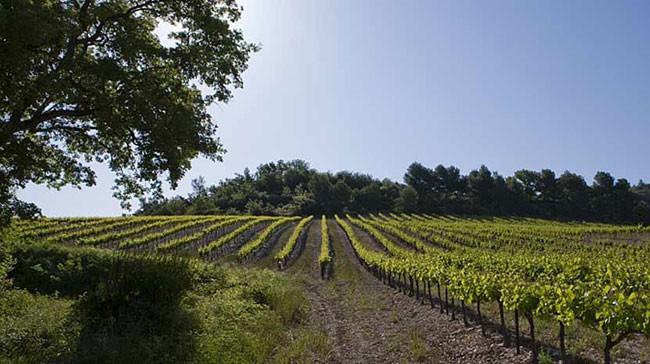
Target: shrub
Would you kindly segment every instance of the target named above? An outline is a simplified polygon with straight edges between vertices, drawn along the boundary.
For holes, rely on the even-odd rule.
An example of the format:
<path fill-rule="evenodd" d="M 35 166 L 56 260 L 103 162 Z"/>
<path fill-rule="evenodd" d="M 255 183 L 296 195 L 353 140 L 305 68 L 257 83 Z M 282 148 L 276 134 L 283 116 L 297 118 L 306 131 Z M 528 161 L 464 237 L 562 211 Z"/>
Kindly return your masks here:
<path fill-rule="evenodd" d="M 96 249 L 37 243 L 18 243 L 13 248 L 16 260 L 15 268 L 10 273 L 15 287 L 30 290 L 8 289 L 6 297 L 12 297 L 8 305 L 0 301 L 0 364 L 41 362 L 56 363 L 239 363 L 268 362 L 277 355 L 280 348 L 292 344 L 291 331 L 305 320 L 307 302 L 302 287 L 289 277 L 267 270 L 227 268 L 171 256 L 153 256 L 118 253 Z M 302 345 L 294 346 L 289 357 L 300 355 Z"/>
<path fill-rule="evenodd" d="M 100 281 L 106 274 L 107 269 L 110 264 L 113 253 L 94 248 L 83 248 L 43 243 L 19 243 L 14 246 L 12 252 L 15 260 L 15 264 L 9 275 L 15 286 L 26 289 L 33 293 L 56 294 L 74 298 L 94 289 Z"/>
<path fill-rule="evenodd" d="M 122 317 L 136 318 L 139 322 L 145 324 L 142 328 L 146 330 L 166 324 L 161 318 L 168 316 L 171 312 L 177 309 L 184 294 L 192 286 L 192 273 L 187 260 L 172 256 L 140 256 L 119 254 L 110 257 L 95 288 L 82 297 L 79 304 L 83 317 L 102 326 L 110 322 L 116 324 L 120 323 Z"/>
<path fill-rule="evenodd" d="M 93 248 L 80 248 L 50 244 L 35 243 L 15 245 L 16 268 L 10 272 L 16 286 L 37 293 L 52 294 L 77 299 L 69 316 L 81 327 L 78 339 L 79 345 L 74 349 L 75 362 L 102 363 L 140 362 L 145 363 L 170 363 L 187 361 L 193 351 L 194 340 L 189 337 L 198 319 L 181 304 L 186 292 L 192 288 L 195 275 L 194 267 L 190 261 L 172 256 L 149 256 L 109 252 Z"/>
<path fill-rule="evenodd" d="M 23 290 L 6 290 L 0 293 L 0 363 L 50 363 L 63 362 L 71 356 L 76 349 L 77 341 L 81 328 L 79 323 L 73 319 L 72 310 L 72 301 L 45 296 L 35 295 Z"/>

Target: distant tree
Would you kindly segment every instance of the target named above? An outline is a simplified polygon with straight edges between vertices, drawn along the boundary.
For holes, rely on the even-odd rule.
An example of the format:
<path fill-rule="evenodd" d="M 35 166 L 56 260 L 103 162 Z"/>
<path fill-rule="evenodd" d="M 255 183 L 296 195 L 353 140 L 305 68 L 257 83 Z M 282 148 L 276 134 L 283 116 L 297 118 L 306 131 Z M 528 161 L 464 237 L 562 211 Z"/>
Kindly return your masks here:
<path fill-rule="evenodd" d="M 536 189 L 539 194 L 539 199 L 545 202 L 556 202 L 559 197 L 559 193 L 556 176 L 552 170 L 546 169 L 542 169 L 539 175 L 538 181 Z"/>
<path fill-rule="evenodd" d="M 118 0 L 40 1 L 14 0 L 0 3 L 0 153 L 0 209 L 7 210 L 7 202 L 17 189 L 33 181 L 51 187 L 93 185 L 97 177 L 87 162 L 106 162 L 117 176 L 114 195 L 127 207 L 130 198 L 161 191 L 161 183 L 165 178 L 173 188 L 190 167 L 190 160 L 200 155 L 218 161 L 225 151 L 215 135 L 216 127 L 206 109 L 212 102 L 227 102 L 231 97 L 231 87 L 242 87 L 242 73 L 246 68 L 249 57 L 258 47 L 245 41 L 240 31 L 233 28 L 233 23 L 240 18 L 241 8 L 232 0 L 154 0 L 148 1 Z M 170 34 L 176 44 L 164 47 L 154 32 L 160 22 L 179 23 L 183 28 Z M 193 82 L 201 82 L 209 91 L 202 93 Z"/>
<path fill-rule="evenodd" d="M 509 214 L 513 207 L 511 204 L 512 199 L 510 195 L 512 193 L 508 188 L 505 178 L 498 173 L 494 172 L 492 177 L 494 182 L 491 191 L 491 201 L 490 210 L 498 214 Z"/>
<path fill-rule="evenodd" d="M 208 193 L 208 190 L 206 186 L 205 178 L 201 176 L 197 178 L 196 178 L 191 181 L 192 191 L 189 196 L 192 200 L 206 197 Z"/>
<path fill-rule="evenodd" d="M 474 200 L 475 207 L 482 209 L 488 208 L 492 203 L 492 189 L 494 185 L 494 180 L 491 172 L 484 164 L 477 170 L 472 170 L 468 176 L 468 182 L 471 193 Z"/>
<path fill-rule="evenodd" d="M 404 177 L 404 182 L 408 185 L 415 189 L 419 196 L 422 196 L 428 192 L 432 190 L 434 183 L 434 174 L 431 169 L 426 167 L 419 163 L 413 162 L 408 168 L 406 173 Z"/>
<path fill-rule="evenodd" d="M 352 194 L 352 189 L 342 180 L 340 180 L 332 186 L 329 207 L 327 210 L 328 213 L 343 213 L 350 202 Z"/>
<path fill-rule="evenodd" d="M 644 181 L 640 179 L 636 186 L 634 186 L 631 190 L 632 192 L 636 194 L 642 198 L 647 200 L 650 201 L 650 184 L 648 183 L 644 183 Z"/>
<path fill-rule="evenodd" d="M 611 192 L 614 186 L 615 179 L 610 173 L 599 171 L 594 177 L 593 188 L 600 191 L 600 192 L 605 193 Z"/>
<path fill-rule="evenodd" d="M 414 162 L 409 166 L 405 175 L 404 176 L 404 182 L 418 193 L 418 208 L 423 211 L 428 211 L 427 202 L 431 201 L 430 194 L 432 193 L 435 182 L 434 171 L 417 162 Z"/>
<path fill-rule="evenodd" d="M 582 176 L 566 171 L 559 177 L 559 178 L 557 183 L 560 195 L 560 210 L 564 216 L 576 219 L 583 219 L 589 217 L 590 215 L 589 187 Z"/>
<path fill-rule="evenodd" d="M 286 163 L 287 167 L 283 174 L 284 183 L 290 190 L 294 190 L 296 188 L 301 185 L 306 185 L 314 171 L 310 169 L 309 165 L 307 162 L 300 160 L 293 160 Z"/>
<path fill-rule="evenodd" d="M 214 199 L 209 197 L 209 190 L 203 177 L 199 177 L 191 181 L 192 191 L 188 197 L 188 206 L 185 214 L 194 215 L 202 215 L 217 214 L 221 211 L 216 205 Z"/>
<path fill-rule="evenodd" d="M 381 181 L 380 190 L 382 197 L 384 201 L 388 202 L 388 204 L 394 207 L 395 202 L 400 196 L 400 191 L 404 186 L 393 181 L 387 178 L 386 178 Z"/>
<path fill-rule="evenodd" d="M 178 196 L 170 199 L 165 199 L 141 200 L 141 207 L 137 213 L 143 215 L 183 215 L 188 213 L 188 209 L 189 203 L 185 198 Z"/>
<path fill-rule="evenodd" d="M 432 173 L 432 188 L 435 192 L 440 193 L 446 193 L 449 189 L 449 174 L 447 169 L 443 165 L 439 165 L 435 167 Z"/>
<path fill-rule="evenodd" d="M 629 221 L 635 218 L 635 203 L 634 199 L 635 197 L 631 189 L 630 183 L 626 179 L 622 178 L 617 180 L 613 188 L 613 192 L 611 206 L 613 209 L 613 219 L 618 222 Z"/>
<path fill-rule="evenodd" d="M 591 206 L 594 213 L 599 217 L 609 221 L 613 220 L 615 218 L 614 194 L 614 190 L 615 178 L 609 173 L 600 171 L 594 176 L 594 180 L 591 191 Z"/>
<path fill-rule="evenodd" d="M 387 211 L 386 207 L 383 203 L 381 194 L 381 190 L 378 185 L 373 183 L 366 186 L 360 189 L 356 190 L 352 193 L 352 207 L 355 212 L 362 213 L 381 211 Z"/>
<path fill-rule="evenodd" d="M 650 202 L 647 200 L 639 200 L 635 205 L 634 210 L 635 218 L 636 222 L 645 226 L 650 226 Z"/>
<path fill-rule="evenodd" d="M 298 185 L 294 193 L 291 204 L 285 205 L 283 213 L 280 215 L 305 215 L 312 214 L 320 212 L 317 208 L 317 204 L 312 193 Z"/>
<path fill-rule="evenodd" d="M 321 211 L 329 212 L 330 203 L 330 199 L 332 195 L 333 186 L 328 175 L 322 174 L 314 174 L 311 178 L 308 184 L 309 191 L 310 191 L 316 203 L 318 210 Z"/>
<path fill-rule="evenodd" d="M 522 169 L 515 172 L 514 176 L 520 183 L 523 187 L 523 191 L 529 201 L 534 201 L 537 197 L 540 177 L 539 173 L 534 171 Z"/>
<path fill-rule="evenodd" d="M 285 162 L 281 160 L 276 163 L 273 162 L 260 165 L 257 170 L 256 175 L 256 182 L 258 190 L 263 191 L 271 195 L 281 195 L 284 185 L 284 177 L 283 175 L 286 168 Z"/>
<path fill-rule="evenodd" d="M 345 213 L 362 214 L 392 211 L 422 213 L 480 213 L 636 223 L 650 223 L 650 185 L 641 181 L 633 188 L 626 179 L 615 180 L 609 173 L 599 172 L 590 188 L 582 176 L 566 171 L 558 179 L 549 168 L 539 171 L 519 170 L 512 176 L 505 177 L 483 166 L 463 176 L 457 168 L 439 165 L 432 170 L 415 162 L 406 173 L 405 180 L 421 188 L 421 195 L 413 186 L 399 184 L 388 179 L 378 180 L 369 175 L 345 171 L 334 174 L 319 172 L 310 168 L 305 161 L 280 161 L 260 165 L 254 174 L 245 168 L 244 173 L 209 187 L 199 178 L 192 182 L 193 190 L 187 198 L 178 197 L 157 203 L 151 200 L 145 202 L 138 213 L 147 214 L 206 214 L 211 213 L 297 215 Z"/>
<path fill-rule="evenodd" d="M 509 214 L 521 215 L 530 214 L 531 210 L 531 203 L 528 198 L 524 191 L 524 186 L 515 176 L 510 176 L 505 178 L 505 182 L 508 192 L 508 199 L 505 203 L 507 210 Z"/>
<path fill-rule="evenodd" d="M 342 179 L 352 190 L 360 189 L 374 182 L 375 181 L 373 177 L 367 174 L 355 173 L 350 172 L 346 171 L 335 173 L 334 178 L 338 180 Z"/>
<path fill-rule="evenodd" d="M 398 200 L 396 202 L 396 206 L 397 212 L 404 212 L 409 213 L 417 211 L 417 192 L 414 188 L 410 186 L 406 186 L 400 191 Z"/>
<path fill-rule="evenodd" d="M 447 167 L 445 184 L 448 192 L 455 192 L 460 193 L 465 192 L 466 187 L 466 183 L 463 179 L 458 168 L 454 166 Z"/>

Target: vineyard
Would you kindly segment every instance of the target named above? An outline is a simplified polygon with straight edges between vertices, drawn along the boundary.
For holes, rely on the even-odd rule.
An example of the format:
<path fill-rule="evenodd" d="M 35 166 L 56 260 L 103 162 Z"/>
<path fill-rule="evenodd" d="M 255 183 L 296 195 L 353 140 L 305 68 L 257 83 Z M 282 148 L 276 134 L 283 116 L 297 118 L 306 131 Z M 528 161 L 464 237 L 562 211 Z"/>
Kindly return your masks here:
<path fill-rule="evenodd" d="M 322 217 L 208 216 L 90 218 L 65 218 L 15 222 L 14 227 L 21 236 L 58 244 L 90 246 L 127 252 L 182 255 L 210 262 L 268 267 L 291 274 L 298 271 L 302 263 L 313 273 L 313 279 L 321 282 L 347 280 L 342 261 L 347 250 L 358 267 L 372 274 L 382 292 L 392 292 L 419 309 L 426 306 L 434 314 L 461 327 L 478 330 L 482 341 L 499 345 L 501 355 L 514 362 L 550 360 L 600 362 L 649 362 L 650 355 L 650 230 L 641 227 L 590 223 L 566 223 L 530 218 L 492 218 L 395 214 Z M 332 308 L 324 305 L 318 315 L 326 318 Z M 338 352 L 340 363 L 350 353 Z M 585 336 L 598 344 L 585 345 Z M 473 362 L 467 358 L 451 360 Z M 316 294 L 314 300 L 324 299 Z M 337 320 L 336 314 L 328 322 Z M 501 356 L 495 362 L 506 360 Z"/>

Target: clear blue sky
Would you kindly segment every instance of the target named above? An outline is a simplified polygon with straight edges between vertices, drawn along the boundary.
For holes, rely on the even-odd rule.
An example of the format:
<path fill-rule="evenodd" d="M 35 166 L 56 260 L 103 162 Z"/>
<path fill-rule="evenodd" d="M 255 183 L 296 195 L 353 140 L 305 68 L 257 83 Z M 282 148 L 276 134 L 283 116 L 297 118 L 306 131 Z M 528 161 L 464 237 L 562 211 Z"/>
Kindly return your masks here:
<path fill-rule="evenodd" d="M 401 181 L 406 167 L 415 160 L 430 166 L 454 164 L 465 173 L 484 164 L 506 176 L 520 168 L 578 172 L 590 183 L 596 171 L 604 170 L 635 183 L 641 178 L 650 181 L 650 4 L 646 1 L 348 1 L 295 1 L 239 0 L 245 9 L 240 26 L 249 41 L 262 44 L 263 49 L 252 57 L 243 88 L 229 104 L 211 106 L 211 113 L 220 127 L 219 135 L 228 152 L 222 164 L 198 160 L 175 193 L 188 193 L 191 179 L 203 175 L 210 184 L 267 161 L 302 158 L 319 170 L 352 170 Z M 100 167 L 97 187 L 54 191 L 32 185 L 19 194 L 24 199 L 38 203 L 48 216 L 117 215 L 122 212 L 110 191 L 113 178 L 106 168 Z"/>

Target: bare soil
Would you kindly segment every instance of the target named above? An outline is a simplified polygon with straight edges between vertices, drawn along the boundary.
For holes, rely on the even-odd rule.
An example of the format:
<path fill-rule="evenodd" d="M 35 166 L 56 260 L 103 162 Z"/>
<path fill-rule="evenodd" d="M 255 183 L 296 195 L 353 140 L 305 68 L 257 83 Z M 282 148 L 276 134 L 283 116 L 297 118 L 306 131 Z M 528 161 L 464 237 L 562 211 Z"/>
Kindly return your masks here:
<path fill-rule="evenodd" d="M 490 336 L 484 336 L 478 327 L 466 328 L 458 317 L 454 322 L 429 305 L 403 294 L 384 284 L 363 268 L 356 258 L 345 233 L 335 221 L 329 220 L 329 227 L 334 257 L 333 275 L 326 281 L 321 279 L 317 260 L 321 241 L 320 224 L 312 224 L 309 228 L 304 251 L 286 271 L 290 274 L 294 274 L 305 283 L 311 304 L 309 321 L 311 325 L 324 333 L 328 340 L 331 349 L 326 358 L 315 358 L 313 362 L 344 363 L 523 363 L 530 359 L 527 350 L 516 356 L 513 349 L 504 347 L 500 340 Z M 372 238 L 358 229 L 354 229 L 363 244 L 373 244 Z"/>

